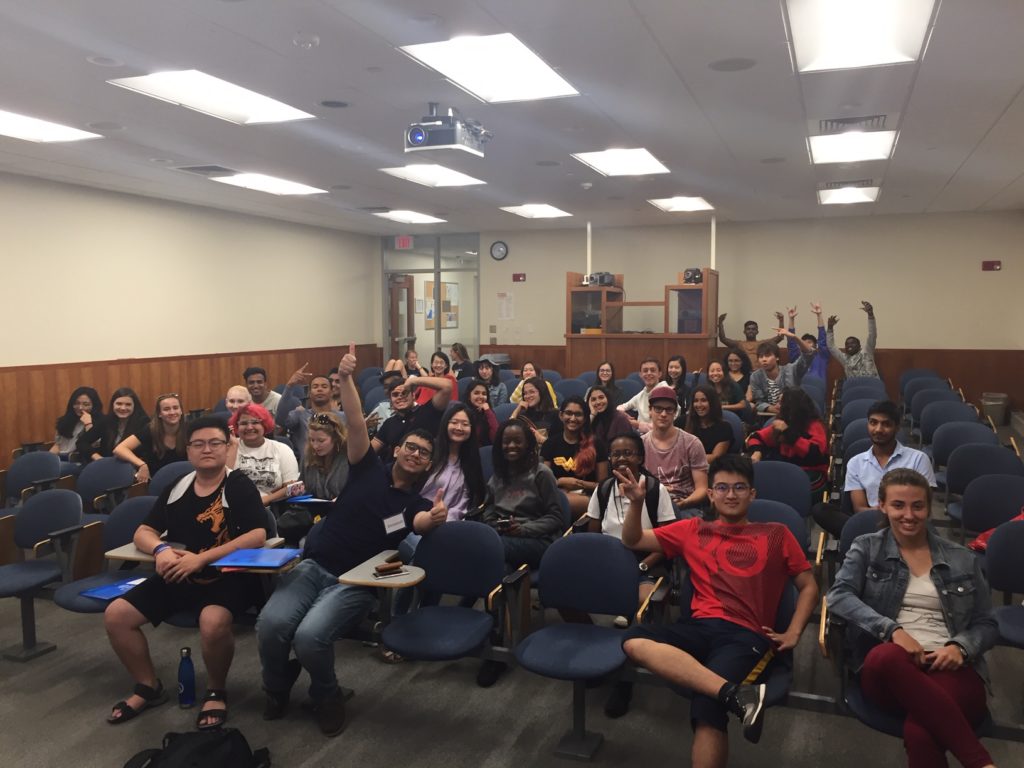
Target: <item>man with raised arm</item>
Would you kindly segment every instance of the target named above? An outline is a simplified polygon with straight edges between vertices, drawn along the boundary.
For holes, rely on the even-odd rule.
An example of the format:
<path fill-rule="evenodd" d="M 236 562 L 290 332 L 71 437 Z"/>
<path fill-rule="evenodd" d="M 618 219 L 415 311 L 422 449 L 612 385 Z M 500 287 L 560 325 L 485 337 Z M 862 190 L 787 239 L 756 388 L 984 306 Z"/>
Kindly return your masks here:
<path fill-rule="evenodd" d="M 697 517 L 652 529 L 643 529 L 645 489 L 630 472 L 614 472 L 630 502 L 622 528 L 622 543 L 633 549 L 683 557 L 688 565 L 693 592 L 690 616 L 669 625 L 638 625 L 626 632 L 622 648 L 633 661 L 677 686 L 693 690 L 690 711 L 694 736 L 690 764 L 696 768 L 720 768 L 726 766 L 728 754 L 727 723 L 730 712 L 741 720 L 745 737 L 756 744 L 763 726 L 766 686 L 758 681 L 765 678 L 775 655 L 793 650 L 815 606 L 818 590 L 802 548 L 788 528 L 780 523 L 751 523 L 746 516 L 754 496 L 752 462 L 744 457 L 729 454 L 712 461 L 710 472 L 713 505 L 719 519 L 711 523 Z M 799 592 L 790 624 L 780 631 L 775 627 L 777 609 L 791 579 Z"/>
<path fill-rule="evenodd" d="M 758 345 L 758 367 L 751 375 L 746 398 L 760 415 L 774 415 L 779 412 L 781 395 L 786 388 L 799 386 L 815 354 L 813 347 L 805 340 L 784 328 L 778 330 L 780 336 L 788 337 L 803 350 L 801 354 L 796 360 L 783 365 L 779 363 L 780 351 L 777 345 L 771 342 L 763 342 Z"/>
<path fill-rule="evenodd" d="M 394 414 L 382 423 L 372 441 L 373 449 L 382 455 L 389 454 L 401 441 L 403 436 L 417 429 L 430 433 L 432 439 L 437 435 L 443 415 L 453 396 L 452 380 L 447 377 L 410 375 L 402 381 L 385 384 Z M 420 387 L 436 391 L 432 398 L 421 405 L 416 404 L 414 398 L 416 389 Z"/>
<path fill-rule="evenodd" d="M 307 441 L 309 421 L 315 414 L 333 412 L 344 422 L 346 417 L 332 397 L 333 387 L 328 377 L 321 375 L 314 376 L 306 370 L 309 364 L 307 363 L 292 374 L 287 383 L 287 387 L 278 407 L 277 423 L 285 428 L 290 436 L 300 464 L 303 460 Z M 309 407 L 302 406 L 304 384 L 309 381 L 308 399 Z"/>
<path fill-rule="evenodd" d="M 801 336 L 800 339 L 807 343 L 814 351 L 814 355 L 806 374 L 817 377 L 823 380 L 827 379 L 827 367 L 831 356 L 828 348 L 826 331 L 822 318 L 822 310 L 820 302 L 811 301 L 810 306 L 817 319 L 817 336 L 808 333 Z M 801 355 L 803 351 L 795 336 L 795 318 L 798 313 L 796 307 L 788 308 L 789 326 L 788 330 L 794 336 L 787 336 L 789 361 L 794 361 Z"/>
<path fill-rule="evenodd" d="M 868 334 L 866 344 L 863 350 L 858 338 L 853 336 L 847 337 L 841 350 L 835 345 L 834 328 L 840 320 L 834 314 L 828 318 L 827 333 L 827 345 L 843 366 L 847 378 L 858 377 L 879 377 L 874 355 L 877 338 L 877 326 L 872 304 L 867 301 L 861 301 L 861 308 L 868 315 Z"/>
<path fill-rule="evenodd" d="M 334 672 L 334 641 L 354 628 L 377 602 L 373 588 L 340 584 L 337 577 L 384 550 L 395 549 L 410 531 L 422 534 L 446 521 L 447 511 L 440 492 L 432 504 L 415 490 L 430 467 L 434 438 L 418 428 L 407 434 L 393 450 L 393 464 L 387 468 L 372 449 L 353 376 L 357 364 L 354 342 L 338 366 L 341 403 L 348 421 L 347 457 L 351 466 L 347 485 L 307 540 L 302 563 L 284 577 L 259 616 L 257 632 L 266 702 L 263 719 L 279 719 L 286 713 L 291 689 L 304 667 L 310 675 L 309 693 L 316 721 L 324 735 L 335 736 L 342 730 L 345 720 L 344 699 Z M 297 659 L 289 659 L 293 648 Z"/>
<path fill-rule="evenodd" d="M 720 341 L 726 346 L 740 349 L 747 354 L 755 369 L 758 364 L 758 349 L 760 344 L 767 342 L 777 344 L 782 341 L 783 335 L 777 335 L 771 339 L 762 341 L 757 339 L 759 328 L 757 321 L 749 320 L 743 324 L 744 341 L 730 339 L 725 335 L 724 324 L 727 314 L 723 312 L 718 319 L 718 333 Z M 781 312 L 775 312 L 779 327 L 784 326 L 784 318 Z"/>

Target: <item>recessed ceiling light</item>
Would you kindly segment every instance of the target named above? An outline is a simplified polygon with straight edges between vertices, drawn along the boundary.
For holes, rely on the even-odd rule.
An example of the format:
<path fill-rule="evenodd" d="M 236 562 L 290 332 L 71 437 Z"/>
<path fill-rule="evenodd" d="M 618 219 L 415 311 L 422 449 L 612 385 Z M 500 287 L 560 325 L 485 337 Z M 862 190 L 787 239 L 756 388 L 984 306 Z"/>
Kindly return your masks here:
<path fill-rule="evenodd" d="M 401 167 L 378 169 L 387 174 L 429 187 L 447 187 L 485 184 L 486 182 L 437 164 L 414 164 Z"/>
<path fill-rule="evenodd" d="M 91 55 L 86 57 L 86 61 L 96 66 L 111 68 L 123 66 L 123 62 L 115 58 L 99 55 Z"/>
<path fill-rule="evenodd" d="M 714 210 L 713 206 L 708 203 L 703 197 L 689 197 L 677 196 L 677 197 L 658 199 L 649 199 L 648 202 L 660 209 L 667 212 L 693 212 L 709 210 Z"/>
<path fill-rule="evenodd" d="M 896 131 L 851 131 L 843 133 L 812 136 L 808 139 L 813 164 L 835 163 L 850 163 L 874 160 L 885 160 L 890 156 L 896 137 Z"/>
<path fill-rule="evenodd" d="M 549 218 L 568 217 L 573 215 L 548 204 L 524 204 L 517 206 L 501 207 L 501 210 L 518 215 L 525 218 L 535 219 L 542 218 Z"/>
<path fill-rule="evenodd" d="M 91 122 L 86 124 L 89 129 L 96 131 L 102 131 L 111 132 L 124 130 L 124 126 L 118 123 L 110 121 L 98 121 L 96 122 Z"/>
<path fill-rule="evenodd" d="M 401 50 L 424 65 L 437 71 L 452 82 L 482 101 L 492 103 L 535 100 L 579 95 L 578 91 L 512 34 L 505 33 L 496 35 L 456 37 L 446 41 L 405 46 Z"/>
<path fill-rule="evenodd" d="M 402 223 L 413 224 L 421 224 L 444 223 L 445 219 L 439 218 L 414 211 L 408 210 L 390 210 L 392 211 L 374 212 L 373 215 Z"/>
<path fill-rule="evenodd" d="M 725 58 L 711 62 L 708 67 L 714 71 L 725 72 L 733 72 L 747 70 L 753 68 L 757 62 L 753 59 L 741 57 L 735 57 L 731 58 Z"/>
<path fill-rule="evenodd" d="M 879 193 L 879 187 L 850 187 L 832 189 L 818 190 L 819 203 L 823 205 L 868 203 L 876 201 Z"/>
<path fill-rule="evenodd" d="M 108 83 L 237 124 L 257 124 L 283 122 L 315 117 L 263 95 L 196 70 L 182 70 L 155 73 L 147 76 L 112 79 Z"/>
<path fill-rule="evenodd" d="M 230 176 L 211 177 L 211 180 L 222 183 L 277 195 L 302 195 L 326 193 L 326 190 L 279 178 L 262 174 L 252 173 L 241 173 Z"/>
<path fill-rule="evenodd" d="M 326 108 L 336 109 L 345 108 L 349 107 L 349 102 L 338 100 L 324 100 L 319 102 L 320 105 Z"/>
<path fill-rule="evenodd" d="M 632 149 L 611 149 L 598 152 L 576 153 L 571 156 L 602 174 L 608 176 L 661 174 L 670 172 L 668 168 L 659 161 L 647 150 L 642 147 Z"/>
<path fill-rule="evenodd" d="M 789 20 L 797 67 L 802 72 L 856 68 L 895 64 L 913 61 L 920 56 L 934 7 L 934 0 L 855 0 L 787 0 Z"/>
<path fill-rule="evenodd" d="M 68 142 L 88 139 L 101 138 L 99 134 L 84 131 L 59 124 L 15 113 L 0 110 L 0 135 L 22 140 L 40 143 L 51 143 Z"/>

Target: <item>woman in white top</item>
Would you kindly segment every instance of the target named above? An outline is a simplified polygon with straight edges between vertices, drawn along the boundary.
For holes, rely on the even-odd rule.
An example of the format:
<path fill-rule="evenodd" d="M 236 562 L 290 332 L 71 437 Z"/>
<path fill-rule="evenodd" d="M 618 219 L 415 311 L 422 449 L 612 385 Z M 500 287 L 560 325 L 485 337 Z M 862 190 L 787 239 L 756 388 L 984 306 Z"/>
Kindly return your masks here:
<path fill-rule="evenodd" d="M 293 450 L 285 444 L 266 437 L 274 431 L 274 419 L 263 406 L 250 403 L 238 409 L 231 417 L 229 425 L 239 438 L 237 458 L 234 468 L 241 471 L 252 480 L 259 490 L 265 507 L 289 496 L 289 487 L 299 480 L 298 464 Z"/>
<path fill-rule="evenodd" d="M 92 427 L 94 419 L 102 420 L 103 413 L 102 403 L 96 390 L 90 387 L 78 387 L 73 392 L 68 400 L 65 412 L 56 422 L 56 432 L 53 445 L 50 450 L 52 453 L 67 454 L 75 450 L 78 437 L 84 431 Z"/>

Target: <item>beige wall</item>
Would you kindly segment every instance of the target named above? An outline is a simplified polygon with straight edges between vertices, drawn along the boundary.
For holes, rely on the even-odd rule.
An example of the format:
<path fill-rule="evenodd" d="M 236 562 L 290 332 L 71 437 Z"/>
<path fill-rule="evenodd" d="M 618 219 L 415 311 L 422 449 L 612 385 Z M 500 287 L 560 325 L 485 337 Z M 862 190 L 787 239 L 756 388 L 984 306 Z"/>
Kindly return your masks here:
<path fill-rule="evenodd" d="M 718 224 L 717 243 L 721 312 L 728 312 L 727 332 L 739 337 L 743 319 L 756 319 L 765 330 L 786 303 L 799 305 L 798 331 L 810 330 L 813 321 L 806 303 L 813 298 L 822 301 L 826 313 L 840 316 L 836 334 L 865 336 L 865 317 L 858 309 L 861 298 L 874 302 L 878 319 L 880 348 L 1024 349 L 1024 214 L 1010 213 L 867 217 L 770 223 Z M 585 272 L 586 237 L 582 228 L 574 231 L 480 233 L 482 254 L 496 238 L 508 243 L 511 255 L 500 264 L 485 257 L 481 269 L 481 339 L 496 335 L 499 344 L 563 344 L 565 271 Z M 686 267 L 708 265 L 709 227 L 705 224 L 661 227 L 593 229 L 593 271 L 623 272 L 628 300 L 661 300 L 664 286 Z M 511 290 L 515 308 L 515 322 L 498 321 L 497 292 Z M 1002 272 L 981 272 L 981 260 L 1002 260 Z M 513 272 L 526 272 L 526 283 L 512 283 Z M 497 325 L 497 334 L 486 333 L 491 324 Z"/>
<path fill-rule="evenodd" d="M 377 343 L 381 334 L 379 239 L 15 176 L 0 175 L 0 273 L 3 289 L 0 318 L 5 333 L 0 352 L 0 366 L 337 345 L 344 342 Z"/>

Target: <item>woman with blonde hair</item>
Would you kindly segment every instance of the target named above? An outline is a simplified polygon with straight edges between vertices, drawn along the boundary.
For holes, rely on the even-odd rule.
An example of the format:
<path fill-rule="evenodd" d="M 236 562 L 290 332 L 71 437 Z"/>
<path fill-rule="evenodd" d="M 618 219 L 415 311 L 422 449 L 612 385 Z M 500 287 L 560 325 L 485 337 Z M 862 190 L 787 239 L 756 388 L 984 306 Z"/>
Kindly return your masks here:
<path fill-rule="evenodd" d="M 347 483 L 349 467 L 346 453 L 347 437 L 347 428 L 339 416 L 332 412 L 313 414 L 308 425 L 308 434 L 302 469 L 301 478 L 304 484 L 305 493 L 319 499 L 334 500 L 341 492 Z"/>

